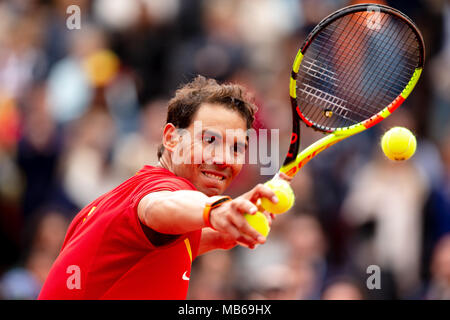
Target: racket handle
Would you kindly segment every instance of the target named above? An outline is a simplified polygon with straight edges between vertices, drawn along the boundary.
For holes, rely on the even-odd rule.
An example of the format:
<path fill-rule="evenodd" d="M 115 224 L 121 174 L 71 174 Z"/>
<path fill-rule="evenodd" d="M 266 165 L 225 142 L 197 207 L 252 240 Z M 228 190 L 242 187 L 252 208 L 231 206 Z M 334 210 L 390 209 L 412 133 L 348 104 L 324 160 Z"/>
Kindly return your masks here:
<path fill-rule="evenodd" d="M 279 173 L 276 173 L 272 179 L 272 180 L 279 179 L 286 180 L 287 182 L 291 182 L 293 178 L 282 172 L 277 172 Z"/>

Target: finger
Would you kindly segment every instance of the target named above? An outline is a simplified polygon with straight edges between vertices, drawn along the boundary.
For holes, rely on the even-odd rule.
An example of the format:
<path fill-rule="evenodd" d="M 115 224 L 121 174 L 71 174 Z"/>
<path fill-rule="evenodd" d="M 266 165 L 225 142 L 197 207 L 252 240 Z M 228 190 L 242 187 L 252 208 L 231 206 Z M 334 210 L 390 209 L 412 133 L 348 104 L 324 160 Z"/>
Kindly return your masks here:
<path fill-rule="evenodd" d="M 261 203 L 262 202 L 258 200 L 258 203 L 257 201 L 256 205 L 258 209 L 258 211 L 263 212 L 266 210 L 262 207 Z"/>
<path fill-rule="evenodd" d="M 243 215 L 239 213 L 239 214 L 234 215 L 231 219 L 231 221 L 241 234 L 242 235 L 246 235 L 250 237 L 255 241 L 257 242 L 260 235 L 254 228 L 252 228 Z"/>
<path fill-rule="evenodd" d="M 266 240 L 264 236 L 263 236 L 257 231 L 252 227 L 250 225 L 245 218 L 243 214 L 252 214 L 256 213 L 257 209 L 256 205 L 249 201 L 241 198 L 237 198 L 239 199 L 235 199 L 234 207 L 233 208 L 237 211 L 235 215 L 231 214 L 229 218 L 231 222 L 239 231 L 242 234 L 248 235 L 250 237 L 257 243 L 264 243 Z"/>
<path fill-rule="evenodd" d="M 278 199 L 275 194 L 274 191 L 265 185 L 261 184 L 259 184 L 256 186 L 251 190 L 247 193 L 243 195 L 245 198 L 254 203 L 256 203 L 258 199 L 262 198 L 266 198 L 271 200 L 272 202 L 277 203 Z"/>
<path fill-rule="evenodd" d="M 245 247 L 249 249 L 255 249 L 256 247 L 256 245 L 252 245 L 237 241 L 237 244 L 241 246 Z"/>
<path fill-rule="evenodd" d="M 256 229 L 251 226 L 247 220 L 244 215 L 241 215 L 233 217 L 233 222 L 234 224 L 244 237 L 248 237 L 254 244 L 260 244 L 265 243 L 266 239 L 263 235 L 259 233 Z"/>
<path fill-rule="evenodd" d="M 223 218 L 217 221 L 215 226 L 216 230 L 222 233 L 224 233 L 231 237 L 234 241 L 241 236 L 241 235 L 239 231 L 230 220 L 229 216 L 224 216 Z"/>
<path fill-rule="evenodd" d="M 241 237 L 236 240 L 239 244 L 245 245 L 247 247 L 251 249 L 254 249 L 258 244 L 249 237 L 245 235 L 242 235 Z"/>
<path fill-rule="evenodd" d="M 273 215 L 273 214 L 269 212 L 264 210 L 265 211 L 259 211 L 261 212 L 265 215 L 268 221 L 270 227 L 272 225 Z"/>
<path fill-rule="evenodd" d="M 246 213 L 250 214 L 254 214 L 258 211 L 258 207 L 253 203 L 243 198 L 239 198 L 235 199 L 232 207 L 233 209 L 242 214 Z"/>
<path fill-rule="evenodd" d="M 229 223 L 228 224 L 224 229 L 223 229 L 225 233 L 229 234 L 233 239 L 235 241 L 241 237 L 242 236 L 240 232 L 233 224 Z"/>

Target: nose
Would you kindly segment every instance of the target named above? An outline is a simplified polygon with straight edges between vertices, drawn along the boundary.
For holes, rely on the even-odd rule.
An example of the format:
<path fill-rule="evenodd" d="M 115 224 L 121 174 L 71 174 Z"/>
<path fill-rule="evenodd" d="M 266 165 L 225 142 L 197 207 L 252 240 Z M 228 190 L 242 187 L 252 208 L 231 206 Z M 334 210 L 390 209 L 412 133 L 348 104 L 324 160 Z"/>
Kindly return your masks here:
<path fill-rule="evenodd" d="M 215 152 L 210 159 L 211 162 L 210 163 L 214 165 L 218 170 L 224 170 L 231 167 L 233 163 L 233 161 L 230 155 L 226 155 L 225 152 Z"/>
<path fill-rule="evenodd" d="M 215 162 L 214 160 L 213 164 L 219 169 L 224 169 L 229 166 L 229 165 L 223 162 Z"/>
<path fill-rule="evenodd" d="M 213 156 L 212 161 L 212 163 L 217 166 L 217 167 L 222 168 L 227 166 L 227 164 L 225 160 L 225 157 L 221 154 L 217 154 L 217 153 Z"/>
<path fill-rule="evenodd" d="M 234 155 L 230 148 L 228 147 L 224 147 L 221 151 L 223 152 L 219 152 L 218 153 L 216 149 L 214 153 L 212 159 L 213 164 L 217 165 L 219 168 L 223 168 L 231 166 L 235 162 Z"/>

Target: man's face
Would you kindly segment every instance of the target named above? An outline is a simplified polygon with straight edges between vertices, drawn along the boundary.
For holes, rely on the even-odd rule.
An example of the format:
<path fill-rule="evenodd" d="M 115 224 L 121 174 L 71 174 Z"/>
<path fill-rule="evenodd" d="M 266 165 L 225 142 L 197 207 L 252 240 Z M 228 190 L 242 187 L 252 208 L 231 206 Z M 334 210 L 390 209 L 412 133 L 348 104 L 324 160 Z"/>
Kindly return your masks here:
<path fill-rule="evenodd" d="M 247 143 L 246 120 L 237 112 L 219 104 L 205 104 L 201 105 L 194 116 L 190 126 L 181 130 L 180 141 L 172 153 L 172 168 L 175 174 L 188 180 L 200 191 L 209 196 L 222 194 L 241 170 L 244 162 Z"/>

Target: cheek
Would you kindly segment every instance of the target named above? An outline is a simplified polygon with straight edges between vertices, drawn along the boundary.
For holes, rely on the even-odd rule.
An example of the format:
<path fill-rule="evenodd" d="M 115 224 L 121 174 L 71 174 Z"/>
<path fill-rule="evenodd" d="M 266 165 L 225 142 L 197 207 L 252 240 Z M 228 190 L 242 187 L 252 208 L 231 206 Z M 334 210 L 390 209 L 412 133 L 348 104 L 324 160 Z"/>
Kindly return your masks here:
<path fill-rule="evenodd" d="M 201 172 L 200 173 L 199 167 L 198 165 L 192 164 L 183 164 L 176 167 L 178 168 L 174 171 L 175 175 L 182 177 L 194 183 L 194 184 L 199 180 Z"/>
<path fill-rule="evenodd" d="M 232 179 L 233 179 L 239 174 L 243 167 L 243 164 L 235 164 L 231 166 L 232 170 Z"/>
<path fill-rule="evenodd" d="M 203 145 L 201 141 L 197 141 L 191 144 L 191 155 L 192 163 L 196 163 L 198 164 L 202 163 L 203 159 Z"/>
<path fill-rule="evenodd" d="M 196 159 L 198 163 L 198 155 L 197 158 L 195 152 L 196 154 L 198 147 L 194 144 L 196 143 L 183 143 L 179 145 L 177 152 L 178 152 L 178 156 L 184 164 L 194 164 L 196 163 Z"/>

